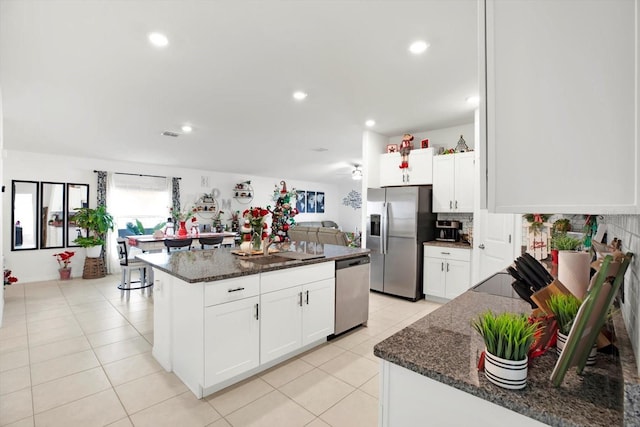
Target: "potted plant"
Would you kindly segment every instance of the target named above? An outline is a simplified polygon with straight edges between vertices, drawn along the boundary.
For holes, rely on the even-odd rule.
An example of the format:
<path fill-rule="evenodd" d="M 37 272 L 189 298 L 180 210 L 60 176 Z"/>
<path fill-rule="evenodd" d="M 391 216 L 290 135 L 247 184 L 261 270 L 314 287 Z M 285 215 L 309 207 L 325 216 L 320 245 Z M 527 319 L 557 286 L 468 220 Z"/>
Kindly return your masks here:
<path fill-rule="evenodd" d="M 135 224 L 131 222 L 126 223 L 126 229 L 135 235 L 142 235 L 146 234 L 146 229 L 142 223 L 139 219 L 135 219 Z M 157 231 L 160 231 L 168 222 L 160 222 L 151 228 L 151 234 L 155 235 Z"/>
<path fill-rule="evenodd" d="M 71 259 L 76 253 L 72 251 L 65 251 L 63 252 L 52 255 L 55 256 L 58 263 L 60 267 L 59 270 L 60 280 L 69 280 L 71 276 L 71 267 L 69 267 L 70 261 L 71 263 Z"/>
<path fill-rule="evenodd" d="M 562 353 L 572 326 L 576 317 L 581 304 L 581 301 L 572 295 L 558 294 L 552 294 L 547 302 L 547 304 L 554 316 L 558 327 L 557 332 L 557 338 L 556 351 L 559 356 Z M 587 359 L 587 365 L 595 365 L 597 348 L 594 343 L 594 345 Z"/>
<path fill-rule="evenodd" d="M 486 378 L 491 382 L 501 387 L 509 389 L 521 389 L 526 386 L 528 363 L 528 353 L 534 339 L 534 335 L 537 329 L 537 323 L 531 323 L 525 315 L 510 313 L 495 314 L 489 310 L 479 316 L 472 324 L 473 328 L 482 336 L 485 344 L 485 359 L 484 368 Z"/>
<path fill-rule="evenodd" d="M 77 208 L 74 219 L 78 227 L 89 230 L 89 236 L 78 236 L 73 242 L 87 249 L 87 257 L 96 258 L 100 256 L 100 253 L 105 242 L 106 233 L 110 230 L 114 230 L 114 223 L 113 218 L 106 210 L 106 206 L 99 206 L 96 208 Z"/>

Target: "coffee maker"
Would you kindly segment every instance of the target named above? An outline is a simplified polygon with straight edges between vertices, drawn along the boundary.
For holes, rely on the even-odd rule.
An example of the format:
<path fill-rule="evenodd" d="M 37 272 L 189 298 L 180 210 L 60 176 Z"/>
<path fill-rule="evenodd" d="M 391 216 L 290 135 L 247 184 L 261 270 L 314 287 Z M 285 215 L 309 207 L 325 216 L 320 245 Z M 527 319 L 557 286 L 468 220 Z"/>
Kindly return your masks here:
<path fill-rule="evenodd" d="M 460 239 L 460 230 L 461 224 L 459 221 L 441 220 L 437 220 L 436 223 L 436 241 L 453 242 L 458 242 Z"/>

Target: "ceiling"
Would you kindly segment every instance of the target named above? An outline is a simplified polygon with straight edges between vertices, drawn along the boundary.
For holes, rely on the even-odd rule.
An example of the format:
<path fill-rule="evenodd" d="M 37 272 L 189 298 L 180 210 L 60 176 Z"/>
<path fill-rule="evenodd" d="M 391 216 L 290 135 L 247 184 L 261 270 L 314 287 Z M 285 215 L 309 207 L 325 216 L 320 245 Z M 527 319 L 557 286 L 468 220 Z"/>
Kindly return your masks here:
<path fill-rule="evenodd" d="M 473 121 L 473 107 L 464 100 L 477 92 L 477 2 L 473 0 L 376 1 L 368 0 L 157 1 L 55 0 L 0 0 L 0 80 L 4 119 L 4 148 L 120 160 L 311 181 L 334 182 L 348 178 L 353 165 L 362 163 L 361 140 L 367 118 L 377 122 L 370 130 L 388 136 L 452 126 Z M 154 30 L 166 34 L 170 44 L 162 49 L 149 45 L 147 35 Z M 425 53 L 416 57 L 407 50 L 410 43 L 421 38 L 431 44 Z M 160 135 L 166 130 L 180 133 L 182 124 L 191 124 L 193 131 L 175 138 Z M 299 89 L 309 94 L 304 101 L 293 100 L 292 93 Z"/>

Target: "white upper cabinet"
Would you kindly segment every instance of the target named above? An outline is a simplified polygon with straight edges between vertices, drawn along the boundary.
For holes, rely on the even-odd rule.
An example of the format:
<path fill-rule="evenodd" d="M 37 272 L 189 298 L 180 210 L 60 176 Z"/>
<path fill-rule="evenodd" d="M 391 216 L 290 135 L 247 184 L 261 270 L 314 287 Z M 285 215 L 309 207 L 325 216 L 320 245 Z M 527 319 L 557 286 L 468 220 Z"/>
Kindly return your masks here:
<path fill-rule="evenodd" d="M 473 152 L 435 156 L 433 160 L 433 212 L 473 212 L 474 190 L 474 171 L 475 169 Z"/>
<path fill-rule="evenodd" d="M 637 22 L 639 9 L 636 0 L 584 1 L 565 0 L 539 1 L 484 0 L 481 14 L 480 46 L 487 46 L 480 56 L 481 93 L 485 95 L 486 103 L 480 103 L 481 142 L 486 158 L 486 201 L 489 211 L 510 213 L 543 212 L 587 213 L 639 213 L 639 179 L 640 149 L 637 136 L 638 110 L 636 103 L 639 85 L 635 63 L 638 56 Z"/>
<path fill-rule="evenodd" d="M 432 167 L 433 153 L 433 148 L 427 148 L 425 149 L 415 149 L 410 152 L 408 159 L 409 167 L 407 173 L 403 175 L 403 170 L 399 168 L 401 161 L 401 155 L 398 153 L 393 153 L 381 154 L 379 163 L 380 171 L 380 187 L 393 186 L 422 185 L 428 185 L 433 183 L 433 171 Z"/>

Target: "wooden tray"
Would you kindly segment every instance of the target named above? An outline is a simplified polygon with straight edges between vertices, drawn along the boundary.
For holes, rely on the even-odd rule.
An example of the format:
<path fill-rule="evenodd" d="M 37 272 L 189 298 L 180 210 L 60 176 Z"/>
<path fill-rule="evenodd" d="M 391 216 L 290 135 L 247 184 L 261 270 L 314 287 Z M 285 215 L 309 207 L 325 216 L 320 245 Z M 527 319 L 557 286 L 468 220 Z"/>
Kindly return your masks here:
<path fill-rule="evenodd" d="M 248 256 L 263 255 L 263 251 L 261 250 L 253 250 L 250 254 L 240 250 L 231 250 L 230 253 L 240 256 Z M 277 249 L 275 249 L 269 248 L 268 253 L 271 254 L 281 252 Z"/>

